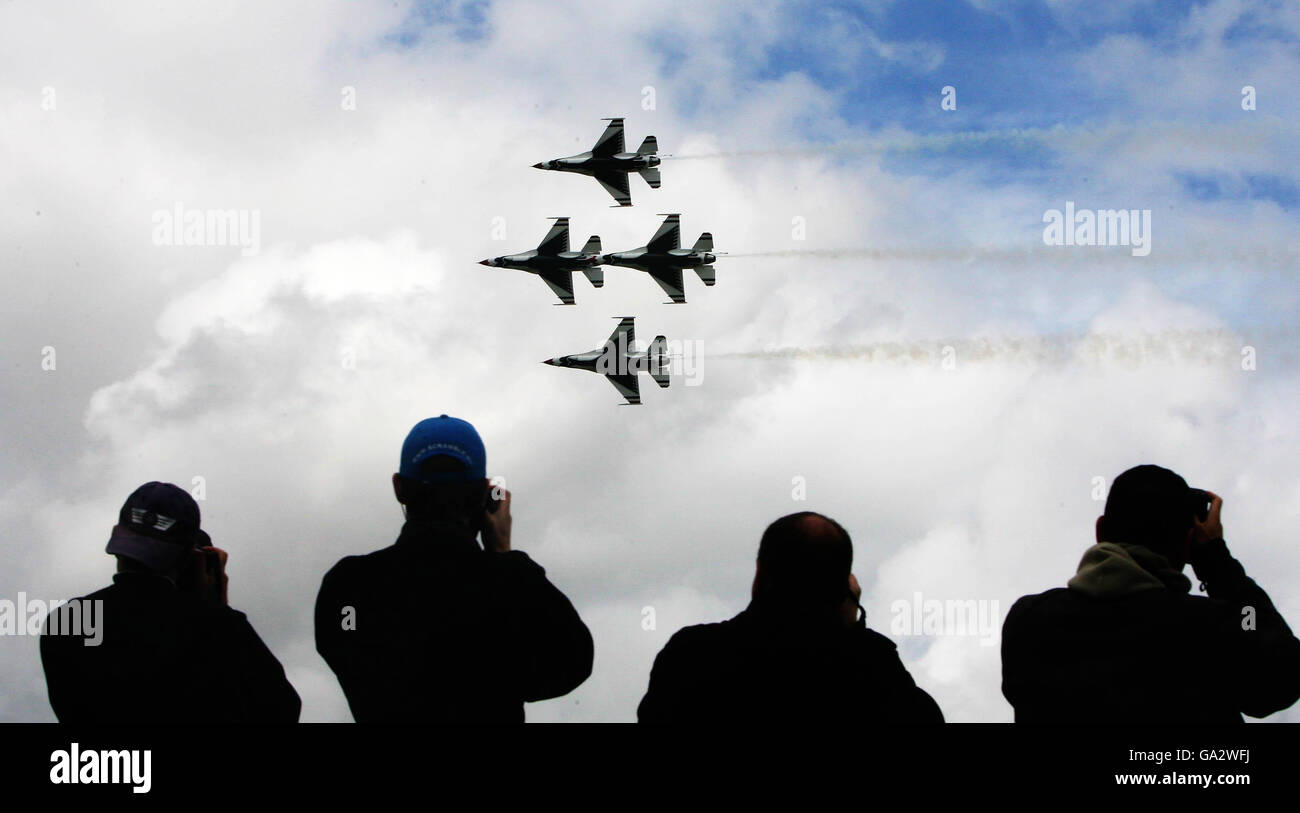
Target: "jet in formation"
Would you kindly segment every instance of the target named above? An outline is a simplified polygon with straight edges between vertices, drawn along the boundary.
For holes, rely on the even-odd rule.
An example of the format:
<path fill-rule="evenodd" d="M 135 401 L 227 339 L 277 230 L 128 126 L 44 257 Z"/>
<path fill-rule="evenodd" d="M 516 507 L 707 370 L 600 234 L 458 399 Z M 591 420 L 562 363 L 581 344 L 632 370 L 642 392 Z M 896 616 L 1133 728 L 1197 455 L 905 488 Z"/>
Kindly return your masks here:
<path fill-rule="evenodd" d="M 562 304 L 574 305 L 573 271 L 582 271 L 595 288 L 603 287 L 603 271 L 600 267 L 601 242 L 598 236 L 592 235 L 580 251 L 569 251 L 569 217 L 556 217 L 553 225 L 536 249 L 517 254 L 481 260 L 480 264 L 487 266 L 509 268 L 530 272 L 540 277 L 559 298 Z"/>
<path fill-rule="evenodd" d="M 662 389 L 669 386 L 669 379 L 665 336 L 656 336 L 645 351 L 635 351 L 634 317 L 622 317 L 618 326 L 603 346 L 587 352 L 546 359 L 543 363 L 554 366 L 591 371 L 604 375 L 631 406 L 641 404 L 638 378 L 638 372 L 647 372 Z"/>
<path fill-rule="evenodd" d="M 611 118 L 605 130 L 590 151 L 567 157 L 555 159 L 534 164 L 534 168 L 578 173 L 594 177 L 615 200 L 619 206 L 631 206 L 629 173 L 638 172 L 651 188 L 660 188 L 660 161 L 656 137 L 648 135 L 635 153 L 625 153 L 624 118 Z"/>
<path fill-rule="evenodd" d="M 646 245 L 629 251 L 609 253 L 601 256 L 600 263 L 634 268 L 647 272 L 670 297 L 672 303 L 685 304 L 683 269 L 693 268 L 706 286 L 713 286 L 716 282 L 713 265 L 716 260 L 711 233 L 704 231 L 691 249 L 681 249 L 679 214 L 669 214 Z"/>

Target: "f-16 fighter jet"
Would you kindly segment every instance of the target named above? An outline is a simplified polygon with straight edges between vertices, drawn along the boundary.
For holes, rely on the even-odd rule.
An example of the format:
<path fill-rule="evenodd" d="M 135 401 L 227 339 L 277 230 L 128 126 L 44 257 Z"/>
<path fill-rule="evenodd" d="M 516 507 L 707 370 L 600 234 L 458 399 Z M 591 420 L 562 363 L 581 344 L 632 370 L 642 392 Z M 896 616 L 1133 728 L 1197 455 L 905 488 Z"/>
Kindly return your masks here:
<path fill-rule="evenodd" d="M 646 246 L 629 251 L 605 254 L 600 260 L 604 264 L 631 267 L 646 271 L 669 296 L 673 303 L 685 303 L 683 283 L 683 269 L 692 267 L 707 286 L 715 285 L 713 242 L 711 233 L 704 231 L 691 249 L 681 249 L 680 244 L 679 214 L 669 214 Z"/>
<path fill-rule="evenodd" d="M 622 317 L 618 326 L 603 346 L 587 352 L 557 357 L 542 362 L 549 365 L 592 371 L 604 375 L 626 400 L 629 405 L 641 404 L 637 373 L 647 371 L 661 388 L 669 387 L 669 377 L 665 352 L 666 338 L 661 335 L 656 337 L 645 351 L 635 351 L 634 346 L 634 317 Z"/>
<path fill-rule="evenodd" d="M 578 173 L 593 176 L 617 202 L 619 206 L 630 206 L 629 173 L 638 172 L 652 188 L 660 188 L 659 158 L 656 136 L 648 136 L 634 154 L 625 152 L 623 118 L 611 118 L 608 126 L 590 151 L 567 157 L 533 164 L 534 168 Z"/>
<path fill-rule="evenodd" d="M 481 260 L 482 265 L 523 270 L 538 275 L 560 299 L 562 304 L 575 305 L 572 272 L 581 269 L 595 288 L 603 287 L 603 270 L 599 267 L 601 246 L 599 236 L 591 236 L 580 251 L 569 251 L 568 217 L 551 218 L 556 221 L 537 248 L 523 253 Z"/>

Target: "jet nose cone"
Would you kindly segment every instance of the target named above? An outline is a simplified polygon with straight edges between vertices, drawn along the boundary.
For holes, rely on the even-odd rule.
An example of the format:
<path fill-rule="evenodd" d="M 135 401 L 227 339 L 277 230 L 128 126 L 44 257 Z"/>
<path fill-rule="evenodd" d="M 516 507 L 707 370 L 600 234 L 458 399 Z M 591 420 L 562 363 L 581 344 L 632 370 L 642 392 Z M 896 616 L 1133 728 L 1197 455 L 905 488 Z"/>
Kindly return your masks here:
<path fill-rule="evenodd" d="M 547 359 L 542 361 L 543 364 L 552 365 L 553 367 L 556 363 L 555 359 Z"/>
<path fill-rule="evenodd" d="M 493 262 L 489 259 L 484 259 L 479 261 L 478 260 L 478 264 L 486 266 L 490 266 Z"/>
<path fill-rule="evenodd" d="M 544 169 L 545 167 L 543 163 L 539 162 L 532 165 L 533 168 Z"/>

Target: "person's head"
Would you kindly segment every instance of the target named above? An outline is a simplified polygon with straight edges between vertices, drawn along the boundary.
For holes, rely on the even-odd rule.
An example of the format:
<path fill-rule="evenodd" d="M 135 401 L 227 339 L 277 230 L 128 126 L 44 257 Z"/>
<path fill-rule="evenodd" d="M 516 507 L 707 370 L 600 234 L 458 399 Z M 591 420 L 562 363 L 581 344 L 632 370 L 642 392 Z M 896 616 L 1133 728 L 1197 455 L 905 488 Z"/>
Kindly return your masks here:
<path fill-rule="evenodd" d="M 1123 472 L 1112 483 L 1104 509 L 1096 524 L 1096 541 L 1143 546 L 1165 557 L 1176 567 L 1186 564 L 1195 515 L 1193 491 L 1182 477 L 1170 470 L 1154 465 L 1141 465 Z"/>
<path fill-rule="evenodd" d="M 410 430 L 403 444 L 398 472 L 392 478 L 395 495 L 399 503 L 404 504 L 408 519 L 448 521 L 470 523 L 483 511 L 488 492 L 484 444 L 472 425 L 460 419 L 442 415 L 420 421 Z"/>
<path fill-rule="evenodd" d="M 768 605 L 806 613 L 837 612 L 847 595 L 853 553 L 851 540 L 847 532 L 834 520 L 814 512 L 801 512 L 782 517 L 771 524 L 761 538 L 752 593 L 754 599 Z"/>
<path fill-rule="evenodd" d="M 105 551 L 117 558 L 119 571 L 141 571 L 174 577 L 185 568 L 193 551 L 212 544 L 208 534 L 200 528 L 200 513 L 198 505 L 188 492 L 173 484 L 154 481 L 140 486 L 125 501 L 119 513 L 119 522 L 113 529 Z"/>

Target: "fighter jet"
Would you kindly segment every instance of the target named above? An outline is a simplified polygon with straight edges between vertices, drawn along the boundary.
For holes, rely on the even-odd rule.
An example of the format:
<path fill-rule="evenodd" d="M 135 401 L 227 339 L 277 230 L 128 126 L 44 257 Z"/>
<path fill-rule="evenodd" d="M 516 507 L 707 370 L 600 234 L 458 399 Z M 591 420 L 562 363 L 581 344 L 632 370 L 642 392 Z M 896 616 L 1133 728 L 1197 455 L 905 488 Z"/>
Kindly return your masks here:
<path fill-rule="evenodd" d="M 635 154 L 625 152 L 624 118 L 610 118 L 608 126 L 590 151 L 567 157 L 533 164 L 533 168 L 571 172 L 593 176 L 616 201 L 619 206 L 630 206 L 629 173 L 638 172 L 652 188 L 660 188 L 659 158 L 656 136 L 647 136 Z"/>
<path fill-rule="evenodd" d="M 557 217 L 554 224 L 536 249 L 519 254 L 507 255 L 479 261 L 481 265 L 522 270 L 538 275 L 560 299 L 562 304 L 570 305 L 575 304 L 572 273 L 576 270 L 581 270 L 595 288 L 603 287 L 603 271 L 600 267 L 601 242 L 598 236 L 592 235 L 580 251 L 569 251 L 568 217 Z"/>
<path fill-rule="evenodd" d="M 635 351 L 634 317 L 622 317 L 618 326 L 603 346 L 587 352 L 548 359 L 542 363 L 555 366 L 592 371 L 604 375 L 626 400 L 629 405 L 641 404 L 637 373 L 647 371 L 661 388 L 669 387 L 669 377 L 665 352 L 666 336 L 657 336 L 645 351 Z"/>
<path fill-rule="evenodd" d="M 670 297 L 672 303 L 685 304 L 682 270 L 693 267 L 706 286 L 715 285 L 713 242 L 711 233 L 704 231 L 691 249 L 680 249 L 679 214 L 667 214 L 665 220 L 646 245 L 630 251 L 605 254 L 600 260 L 604 264 L 631 267 L 646 271 Z"/>

